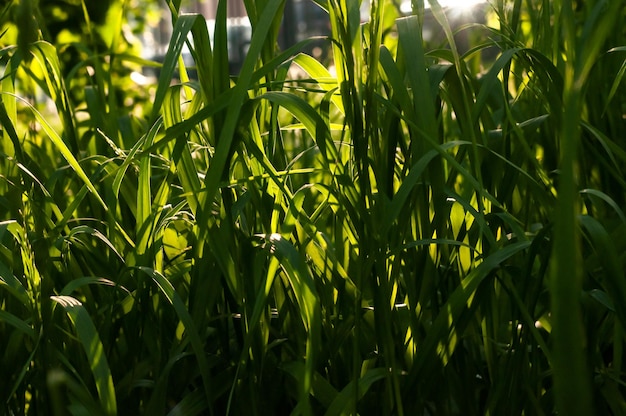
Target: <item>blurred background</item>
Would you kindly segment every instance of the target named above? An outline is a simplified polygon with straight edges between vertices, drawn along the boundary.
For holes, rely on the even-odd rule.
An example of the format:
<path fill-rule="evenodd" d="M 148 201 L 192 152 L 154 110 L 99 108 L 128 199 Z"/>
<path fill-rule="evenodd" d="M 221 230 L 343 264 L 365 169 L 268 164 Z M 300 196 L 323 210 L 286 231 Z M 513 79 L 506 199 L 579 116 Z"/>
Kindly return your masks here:
<path fill-rule="evenodd" d="M 312 0 L 286 0 L 284 15 L 279 40 L 279 48 L 284 49 L 310 37 L 330 35 L 330 27 L 327 12 Z M 238 72 L 250 42 L 252 31 L 247 17 L 243 0 L 229 0 L 227 3 L 229 56 L 231 73 Z M 447 16 L 454 30 L 458 30 L 457 45 L 462 53 L 470 47 L 470 31 L 462 30 L 465 26 L 477 23 L 485 23 L 489 4 L 484 0 L 468 0 L 464 1 L 452 0 L 438 2 L 445 8 Z M 142 36 L 143 54 L 144 58 L 161 61 L 167 50 L 172 31 L 171 17 L 167 8 L 164 4 L 159 20 L 150 25 Z M 190 13 L 201 13 L 206 19 L 210 34 L 212 36 L 218 0 L 184 1 L 180 10 Z M 429 9 L 428 1 L 425 1 L 424 40 L 434 46 L 446 44 L 445 35 L 442 28 L 438 25 Z M 387 11 L 395 17 L 412 14 L 411 1 L 389 1 Z M 322 61 L 328 59 L 329 43 L 321 40 L 310 45 L 305 52 Z M 361 21 L 366 22 L 369 16 L 369 0 L 364 0 L 361 5 Z M 477 32 L 472 31 L 474 37 Z"/>

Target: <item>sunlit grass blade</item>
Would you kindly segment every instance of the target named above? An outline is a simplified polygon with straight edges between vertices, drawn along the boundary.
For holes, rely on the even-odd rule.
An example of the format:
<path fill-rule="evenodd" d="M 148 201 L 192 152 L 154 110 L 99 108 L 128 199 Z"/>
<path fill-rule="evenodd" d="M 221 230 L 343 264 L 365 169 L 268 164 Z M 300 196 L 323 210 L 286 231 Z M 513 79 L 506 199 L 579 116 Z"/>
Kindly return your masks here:
<path fill-rule="evenodd" d="M 339 87 L 337 81 L 323 65 L 307 54 L 299 54 L 294 58 L 293 62 L 299 66 L 311 77 L 313 81 L 317 82 L 320 87 L 326 91 L 333 91 Z M 332 101 L 343 114 L 344 112 L 343 107 L 343 103 L 340 96 L 336 94 L 332 94 Z"/>
<path fill-rule="evenodd" d="M 496 268 L 500 267 L 502 263 L 512 256 L 517 254 L 530 246 L 531 241 L 524 241 L 509 245 L 504 248 L 485 258 L 483 262 L 467 275 L 451 295 L 441 313 L 436 319 L 421 347 L 410 376 L 413 381 L 416 377 L 419 381 L 424 374 L 430 374 L 435 366 L 445 366 L 456 348 L 456 340 L 459 335 L 454 333 L 464 328 L 455 328 L 454 323 L 459 321 L 461 313 L 472 307 L 471 299 L 475 294 L 483 280 Z M 431 360 L 436 356 L 440 358 L 437 360 Z M 411 381 L 408 385 L 412 385 Z"/>
<path fill-rule="evenodd" d="M 47 90 L 55 104 L 63 125 L 63 133 L 70 149 L 75 153 L 78 151 L 78 141 L 76 134 L 75 117 L 69 99 L 62 75 L 60 62 L 55 47 L 48 42 L 40 41 L 33 45 L 31 50 L 35 58 L 38 62 L 47 86 Z"/>
<path fill-rule="evenodd" d="M 293 114 L 295 118 L 301 122 L 316 142 L 321 154 L 331 161 L 337 158 L 337 154 L 333 144 L 330 140 L 329 132 L 326 127 L 326 125 L 320 115 L 305 101 L 291 94 L 280 92 L 268 92 L 260 97 L 265 98 L 272 102 L 281 106 Z"/>
<path fill-rule="evenodd" d="M 8 5 L 0 29 L 0 366 L 8 371 L 0 389 L 11 394 L 2 405 L 6 413 L 143 414 L 343 414 L 470 415 L 582 413 L 619 414 L 625 406 L 624 327 L 626 320 L 623 254 L 626 250 L 624 107 L 624 0 L 595 2 L 492 0 L 462 13 L 435 0 L 413 0 L 410 11 L 398 2 L 335 0 L 308 2 L 285 0 L 243 1 L 248 18 L 231 18 L 233 2 L 222 0 L 205 16 L 183 12 L 194 6 L 168 0 L 160 11 L 154 2 L 113 2 L 102 25 L 92 4 L 83 0 L 78 33 L 71 24 L 57 34 L 58 13 L 40 24 L 39 40 L 12 45 L 17 34 Z M 173 37 L 141 48 L 135 37 L 164 12 Z M 301 22 L 325 35 L 302 39 Z M 236 46 L 244 62 L 228 62 Z M 42 2 L 35 11 L 50 15 Z"/>
<path fill-rule="evenodd" d="M 193 28 L 200 30 L 199 35 L 205 34 L 206 30 L 206 24 L 200 15 L 194 14 L 179 16 L 176 20 L 172 35 L 164 60 L 163 65 L 160 70 L 158 86 L 155 95 L 151 119 L 155 121 L 159 113 L 177 66 L 183 47 L 188 41 L 188 37 Z M 197 59 L 201 59 L 201 63 L 204 69 L 211 62 L 210 48 L 207 52 L 208 43 L 201 43 L 197 46 L 203 49 L 193 53 L 195 53 Z M 206 82 L 206 89 L 211 85 L 205 79 L 205 74 L 203 74 L 203 83 Z M 204 30 L 198 28 L 198 24 L 204 24 Z M 210 88 L 206 93 L 211 94 Z"/>
<path fill-rule="evenodd" d="M 106 209 L 108 208 L 96 188 L 78 162 L 72 152 L 42 114 L 35 108 L 31 104 L 17 96 L 13 95 L 17 98 L 30 109 L 50 139 L 58 150 L 66 160 L 70 166 L 77 174 L 101 205 Z"/>
<path fill-rule="evenodd" d="M 314 282 L 309 270 L 300 255 L 290 243 L 278 235 L 270 235 L 268 241 L 271 245 L 271 250 L 278 259 L 289 280 L 300 309 L 301 318 L 305 326 L 307 332 L 305 364 L 298 407 L 303 414 L 313 414 L 310 405 L 310 394 L 321 338 L 321 314 L 319 302 Z"/>
<path fill-rule="evenodd" d="M 200 239 L 204 238 L 205 229 L 209 222 L 210 207 L 219 189 L 220 182 L 224 180 L 225 173 L 232 150 L 232 146 L 242 107 L 247 97 L 256 65 L 265 41 L 272 24 L 274 17 L 282 4 L 282 0 L 269 0 L 265 5 L 258 23 L 255 27 L 247 54 L 242 66 L 237 82 L 232 89 L 232 95 L 228 104 L 230 109 L 227 113 L 220 130 L 211 164 L 204 179 L 205 191 L 201 196 L 200 201 L 201 214 L 198 219 L 202 232 Z"/>

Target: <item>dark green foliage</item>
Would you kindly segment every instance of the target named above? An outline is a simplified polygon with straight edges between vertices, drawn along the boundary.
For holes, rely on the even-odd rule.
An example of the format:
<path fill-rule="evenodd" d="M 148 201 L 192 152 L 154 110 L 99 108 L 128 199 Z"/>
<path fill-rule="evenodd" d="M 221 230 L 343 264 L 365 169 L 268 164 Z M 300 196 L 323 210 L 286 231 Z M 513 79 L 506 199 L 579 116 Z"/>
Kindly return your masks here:
<path fill-rule="evenodd" d="M 282 52 L 276 47 L 284 0 L 246 1 L 254 32 L 239 74 L 228 74 L 226 2 L 220 2 L 212 40 L 203 16 L 180 13 L 180 2 L 170 1 L 174 33 L 156 82 L 145 91 L 127 75 L 148 63 L 133 56 L 124 39 L 95 45 L 97 28 L 71 47 L 82 59 L 72 64 L 62 58 L 67 49 L 30 29 L 0 48 L 0 394 L 6 414 L 149 414 L 464 415 L 625 414 L 624 370 L 626 183 L 625 102 L 626 43 L 624 1 L 495 1 L 485 6 L 486 24 L 455 28 L 450 10 L 414 1 L 415 15 L 401 17 L 390 2 L 372 1 L 369 21 L 362 24 L 358 3 L 345 0 L 317 2 L 329 15 L 330 39 L 308 39 Z M 332 68 L 303 53 L 321 41 L 332 51 Z M 443 36 L 434 43 L 424 42 L 424 20 L 436 24 Z M 186 42 L 194 61 L 191 68 L 179 57 Z M 473 33 L 471 45 L 456 46 L 463 31 Z M 90 6 L 86 8 L 93 24 L 102 23 Z M 37 3 L 25 1 L 14 7 L 35 7 Z"/>

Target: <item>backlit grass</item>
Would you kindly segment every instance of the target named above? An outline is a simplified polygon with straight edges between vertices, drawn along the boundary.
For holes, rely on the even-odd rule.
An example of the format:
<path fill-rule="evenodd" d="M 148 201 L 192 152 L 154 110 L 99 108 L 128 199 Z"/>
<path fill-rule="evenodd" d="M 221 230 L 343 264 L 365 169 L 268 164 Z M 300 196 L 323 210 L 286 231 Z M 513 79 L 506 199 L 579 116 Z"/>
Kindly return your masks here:
<path fill-rule="evenodd" d="M 142 60 L 123 48 L 119 26 L 109 26 L 108 49 L 92 49 L 89 42 L 57 46 L 31 27 L 5 25 L 0 52 L 0 343 L 2 410 L 8 414 L 157 414 L 456 415 L 625 414 L 623 369 L 626 284 L 624 273 L 625 231 L 626 92 L 623 81 L 626 64 L 625 1 L 492 1 L 485 5 L 486 23 L 458 28 L 437 1 L 414 1 L 412 14 L 403 17 L 391 2 L 372 0 L 369 21 L 362 22 L 359 2 L 340 0 L 316 1 L 329 15 L 331 62 L 319 62 L 303 52 L 314 38 L 280 51 L 276 44 L 285 5 L 283 0 L 245 1 L 254 36 L 239 74 L 228 73 L 225 0 L 219 3 L 213 40 L 201 15 L 180 13 L 180 1 L 168 1 L 174 31 L 163 64 Z M 141 67 L 158 67 L 158 78 L 148 88 L 134 84 L 128 74 Z M 445 41 L 424 42 L 423 20 L 430 19 L 444 32 Z M 68 69 L 63 57 L 68 50 L 80 50 L 81 62 Z M 457 46 L 458 33 L 473 33 L 470 50 Z M 186 66 L 180 55 L 186 42 L 194 63 Z"/>

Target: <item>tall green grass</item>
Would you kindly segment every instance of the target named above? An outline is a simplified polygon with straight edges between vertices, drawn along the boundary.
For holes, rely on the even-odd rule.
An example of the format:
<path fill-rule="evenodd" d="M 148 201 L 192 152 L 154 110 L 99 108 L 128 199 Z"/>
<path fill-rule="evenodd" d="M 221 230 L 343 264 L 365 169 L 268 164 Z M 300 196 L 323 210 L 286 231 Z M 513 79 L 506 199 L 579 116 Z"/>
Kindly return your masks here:
<path fill-rule="evenodd" d="M 0 129 L 0 346 L 2 409 L 6 414 L 328 414 L 469 415 L 626 414 L 623 358 L 626 286 L 624 271 L 626 124 L 624 1 L 493 1 L 485 6 L 487 24 L 456 27 L 436 1 L 413 1 L 413 15 L 401 17 L 391 2 L 373 0 L 368 22 L 362 22 L 358 2 L 347 0 L 316 1 L 329 15 L 332 62 L 320 62 L 302 52 L 314 38 L 280 51 L 277 46 L 284 0 L 245 1 L 254 34 L 240 73 L 229 75 L 227 58 L 226 1 L 220 1 L 212 40 L 202 16 L 180 12 L 181 1 L 168 0 L 174 32 L 162 65 L 126 53 L 116 35 L 106 51 L 91 49 L 88 42 L 58 46 L 8 24 L 0 40 Z M 150 102 L 126 103 L 118 95 L 130 85 L 126 74 L 142 65 L 159 67 Z M 444 43 L 424 43 L 423 25 L 427 12 L 445 32 Z M 70 49 L 81 51 L 82 61 L 69 69 L 59 55 Z M 456 46 L 458 35 L 468 32 L 476 38 L 467 52 Z M 187 68 L 180 55 L 187 42 L 194 64 Z"/>

